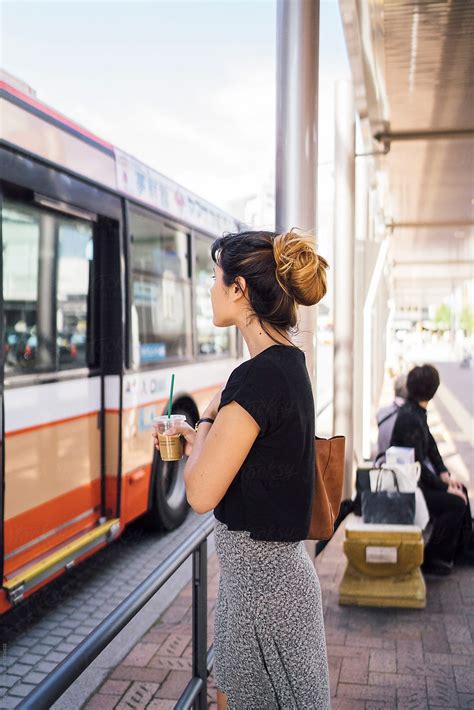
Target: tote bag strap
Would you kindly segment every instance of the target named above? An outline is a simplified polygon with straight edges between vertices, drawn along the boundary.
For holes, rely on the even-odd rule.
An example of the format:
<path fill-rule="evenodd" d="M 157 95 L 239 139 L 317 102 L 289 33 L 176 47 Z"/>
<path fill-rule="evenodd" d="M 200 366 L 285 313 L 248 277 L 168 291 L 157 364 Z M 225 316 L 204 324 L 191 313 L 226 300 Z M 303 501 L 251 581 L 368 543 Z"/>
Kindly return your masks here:
<path fill-rule="evenodd" d="M 377 478 L 376 487 L 376 491 L 374 492 L 383 492 L 380 490 L 381 482 L 381 477 L 383 472 L 390 472 L 392 473 L 394 485 L 398 493 L 399 492 L 400 492 L 397 478 L 396 473 L 393 469 L 385 468 L 381 468 L 379 471 Z"/>

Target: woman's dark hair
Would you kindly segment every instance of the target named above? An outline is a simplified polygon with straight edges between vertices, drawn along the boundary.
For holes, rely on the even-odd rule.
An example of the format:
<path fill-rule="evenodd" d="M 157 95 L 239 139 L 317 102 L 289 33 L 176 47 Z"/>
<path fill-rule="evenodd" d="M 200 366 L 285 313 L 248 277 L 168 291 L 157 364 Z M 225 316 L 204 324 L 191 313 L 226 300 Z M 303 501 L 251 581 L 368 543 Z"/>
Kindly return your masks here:
<path fill-rule="evenodd" d="M 238 233 L 229 233 L 215 240 L 211 248 L 212 260 L 222 268 L 224 285 L 229 286 L 235 283 L 238 276 L 243 277 L 246 281 L 250 306 L 265 331 L 264 323 L 268 323 L 284 334 L 296 326 L 298 304 L 310 306 L 319 302 L 326 293 L 326 271 L 328 265 L 325 259 L 317 254 L 312 236 L 292 230 L 282 234 L 266 231 L 249 231 Z"/>
<path fill-rule="evenodd" d="M 408 394 L 408 398 L 416 402 L 427 401 L 431 400 L 434 396 L 440 384 L 440 379 L 438 371 L 434 366 L 427 364 L 421 366 L 416 366 L 408 373 L 406 385 Z"/>

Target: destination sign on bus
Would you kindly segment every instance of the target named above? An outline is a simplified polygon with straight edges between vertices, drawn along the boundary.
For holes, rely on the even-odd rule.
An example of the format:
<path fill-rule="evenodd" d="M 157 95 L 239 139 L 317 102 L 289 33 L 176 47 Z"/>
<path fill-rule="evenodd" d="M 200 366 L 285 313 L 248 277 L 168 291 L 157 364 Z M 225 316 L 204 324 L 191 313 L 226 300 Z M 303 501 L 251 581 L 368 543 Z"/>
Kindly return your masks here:
<path fill-rule="evenodd" d="M 239 222 L 229 215 L 159 173 L 128 154 L 114 147 L 115 155 L 116 177 L 118 190 L 167 214 L 194 227 L 213 233 L 226 231 L 233 232 L 239 231 Z"/>

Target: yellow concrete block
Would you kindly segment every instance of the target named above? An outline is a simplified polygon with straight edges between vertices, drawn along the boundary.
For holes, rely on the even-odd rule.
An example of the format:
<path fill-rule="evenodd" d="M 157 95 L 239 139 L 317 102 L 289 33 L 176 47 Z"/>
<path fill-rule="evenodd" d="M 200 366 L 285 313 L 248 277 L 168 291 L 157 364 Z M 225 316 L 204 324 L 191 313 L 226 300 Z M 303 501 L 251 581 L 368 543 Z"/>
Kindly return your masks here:
<path fill-rule="evenodd" d="M 421 529 L 415 526 L 363 524 L 360 518 L 350 515 L 345 530 L 344 551 L 348 560 L 347 566 L 339 590 L 339 603 L 366 606 L 386 606 L 412 608 L 424 608 L 426 604 L 426 586 L 420 570 L 424 548 Z"/>
<path fill-rule="evenodd" d="M 346 556 L 356 570 L 361 574 L 378 578 L 404 575 L 419 567 L 423 561 L 423 540 L 413 541 L 395 540 L 386 542 L 370 539 L 364 540 L 345 540 L 343 547 Z"/>
<path fill-rule="evenodd" d="M 426 587 L 424 579 L 419 569 L 415 569 L 406 575 L 380 578 L 376 579 L 360 574 L 348 563 L 346 570 L 339 589 L 339 605 L 345 605 L 412 608 L 426 608 Z"/>

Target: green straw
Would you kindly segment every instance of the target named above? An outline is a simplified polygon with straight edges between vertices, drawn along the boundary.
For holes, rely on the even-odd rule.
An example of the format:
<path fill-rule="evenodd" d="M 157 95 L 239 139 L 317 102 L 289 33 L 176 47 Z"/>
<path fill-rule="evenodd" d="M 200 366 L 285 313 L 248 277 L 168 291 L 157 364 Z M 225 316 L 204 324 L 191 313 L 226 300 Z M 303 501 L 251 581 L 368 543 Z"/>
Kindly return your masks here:
<path fill-rule="evenodd" d="M 168 420 L 169 420 L 171 416 L 172 404 L 173 393 L 174 385 L 175 374 L 172 374 L 170 392 L 169 402 L 168 411 Z"/>

